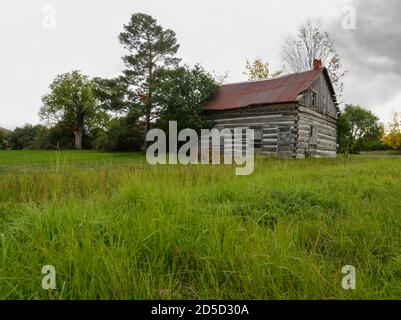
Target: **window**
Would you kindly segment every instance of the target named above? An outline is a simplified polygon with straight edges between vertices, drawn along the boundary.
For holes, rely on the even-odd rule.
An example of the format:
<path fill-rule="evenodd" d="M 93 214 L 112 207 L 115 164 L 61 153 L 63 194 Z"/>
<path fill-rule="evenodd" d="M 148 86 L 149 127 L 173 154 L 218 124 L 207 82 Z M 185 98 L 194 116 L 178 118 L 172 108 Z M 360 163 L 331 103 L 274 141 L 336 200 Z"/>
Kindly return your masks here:
<path fill-rule="evenodd" d="M 316 146 L 318 143 L 318 128 L 315 126 L 311 126 L 310 129 L 310 145 L 312 145 Z"/>
<path fill-rule="evenodd" d="M 311 102 L 312 107 L 317 107 L 317 93 L 316 91 L 312 91 L 312 104 Z"/>
<path fill-rule="evenodd" d="M 261 127 L 260 127 L 251 128 L 254 130 L 254 149 L 262 149 L 263 145 L 263 128 Z"/>
<path fill-rule="evenodd" d="M 283 127 L 278 127 L 278 151 L 291 151 L 292 135 L 290 126 L 281 126 Z"/>

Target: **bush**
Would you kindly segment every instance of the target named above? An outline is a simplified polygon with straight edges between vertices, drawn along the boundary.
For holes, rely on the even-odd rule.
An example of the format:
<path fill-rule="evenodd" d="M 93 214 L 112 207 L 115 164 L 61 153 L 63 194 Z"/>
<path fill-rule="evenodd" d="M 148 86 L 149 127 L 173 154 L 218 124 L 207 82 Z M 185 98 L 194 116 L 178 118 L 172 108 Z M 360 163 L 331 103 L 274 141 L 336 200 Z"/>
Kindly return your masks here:
<path fill-rule="evenodd" d="M 140 150 L 143 143 L 143 130 L 142 125 L 135 121 L 137 119 L 133 119 L 129 116 L 122 118 L 117 118 L 111 121 L 111 124 L 109 130 L 105 132 L 99 134 L 94 144 L 94 147 L 99 150 L 106 151 L 136 151 Z"/>
<path fill-rule="evenodd" d="M 28 149 L 48 149 L 47 136 L 48 129 L 42 125 L 38 125 L 34 126 L 30 124 L 26 124 L 24 127 L 15 129 L 10 135 L 8 140 L 10 148 L 17 150 Z"/>
<path fill-rule="evenodd" d="M 361 151 L 365 151 L 380 150 L 384 148 L 382 142 L 382 137 L 384 130 L 383 125 L 379 122 L 379 118 L 370 111 L 360 106 L 347 105 L 345 109 L 341 114 L 338 120 L 337 126 L 339 150 L 340 153 L 357 153 Z"/>
<path fill-rule="evenodd" d="M 7 141 L 5 135 L 5 134 L 0 131 L 0 150 L 8 148 L 7 147 Z"/>
<path fill-rule="evenodd" d="M 68 128 L 61 122 L 60 122 L 53 127 L 49 129 L 48 136 L 48 145 L 49 143 L 51 149 L 73 149 L 74 147 L 74 134 L 72 130 Z"/>

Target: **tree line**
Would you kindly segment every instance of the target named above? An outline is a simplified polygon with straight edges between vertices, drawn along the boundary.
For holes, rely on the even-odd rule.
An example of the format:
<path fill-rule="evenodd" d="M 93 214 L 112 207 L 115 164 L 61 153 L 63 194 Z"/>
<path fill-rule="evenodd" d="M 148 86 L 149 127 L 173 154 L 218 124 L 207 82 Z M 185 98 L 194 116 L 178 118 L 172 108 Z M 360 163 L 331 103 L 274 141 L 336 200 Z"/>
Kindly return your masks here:
<path fill-rule="evenodd" d="M 51 84 L 49 93 L 43 96 L 39 115 L 43 125 L 26 125 L 22 128 L 17 128 L 10 136 L 0 132 L 0 148 L 23 149 L 97 149 L 107 151 L 135 151 L 146 148 L 146 134 L 153 126 L 167 131 L 169 120 L 178 121 L 179 129 L 192 128 L 198 131 L 203 128 L 211 128 L 213 124 L 202 118 L 202 107 L 206 100 L 212 97 L 224 80 L 226 76 L 216 76 L 208 72 L 199 64 L 194 66 L 182 65 L 177 53 L 179 46 L 175 32 L 159 25 L 156 20 L 147 14 L 137 13 L 132 15 L 129 23 L 124 26 L 119 38 L 127 53 L 122 57 L 125 67 L 121 75 L 113 79 L 92 78 L 77 70 L 57 76 Z M 297 34 L 285 40 L 282 50 L 283 69 L 272 72 L 268 63 L 259 58 L 251 62 L 247 61 L 245 67 L 248 80 L 259 80 L 277 77 L 286 72 L 301 72 L 312 68 L 314 59 L 321 59 L 328 70 L 338 95 L 342 96 L 343 84 L 342 80 L 346 72 L 343 67 L 341 58 L 328 34 L 321 30 L 321 26 L 308 21 L 299 30 Z M 356 153 L 364 150 L 401 149 L 400 114 L 396 114 L 387 131 L 376 115 L 361 106 L 347 105 L 338 119 L 338 135 L 339 153 Z"/>
<path fill-rule="evenodd" d="M 43 125 L 27 125 L 22 128 L 17 128 L 8 139 L 8 146 L 14 149 L 32 148 L 43 149 L 66 149 L 70 148 L 133 151 L 146 147 L 146 135 L 152 126 L 166 130 L 169 120 L 178 121 L 180 129 L 188 127 L 196 129 L 207 128 L 212 125 L 201 117 L 203 103 L 215 94 L 219 86 L 214 77 L 199 64 L 194 66 L 182 65 L 177 53 L 179 46 L 174 31 L 162 27 L 150 15 L 138 13 L 133 15 L 119 36 L 120 43 L 125 47 L 127 53 L 123 58 L 125 67 L 121 75 L 113 79 L 91 78 L 77 70 L 57 76 L 50 86 L 50 92 L 42 97 L 42 105 L 39 115 Z"/>

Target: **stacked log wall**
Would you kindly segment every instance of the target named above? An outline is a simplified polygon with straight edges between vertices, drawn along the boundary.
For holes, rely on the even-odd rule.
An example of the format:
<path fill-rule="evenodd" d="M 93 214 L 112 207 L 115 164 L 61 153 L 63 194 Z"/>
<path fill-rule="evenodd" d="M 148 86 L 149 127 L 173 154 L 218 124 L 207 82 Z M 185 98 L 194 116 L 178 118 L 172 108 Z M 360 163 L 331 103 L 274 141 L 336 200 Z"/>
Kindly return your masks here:
<path fill-rule="evenodd" d="M 258 154 L 269 156 L 294 157 L 296 149 L 296 139 L 298 134 L 295 122 L 297 115 L 297 103 L 290 103 L 288 104 L 280 104 L 261 106 L 253 106 L 246 108 L 231 110 L 221 111 L 205 112 L 205 117 L 214 122 L 214 128 L 221 130 L 223 129 L 246 128 L 262 128 L 263 135 L 263 139 L 262 147 L 255 150 Z M 290 145 L 284 151 L 278 152 L 278 131 L 281 126 L 290 128 L 291 136 Z"/>

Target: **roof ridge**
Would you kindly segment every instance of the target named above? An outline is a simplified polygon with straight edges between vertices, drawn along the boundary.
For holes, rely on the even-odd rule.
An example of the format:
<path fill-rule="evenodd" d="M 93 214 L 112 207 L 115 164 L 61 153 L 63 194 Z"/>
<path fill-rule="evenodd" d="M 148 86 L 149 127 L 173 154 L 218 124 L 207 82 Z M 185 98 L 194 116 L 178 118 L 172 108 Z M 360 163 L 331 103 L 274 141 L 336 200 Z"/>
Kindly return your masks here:
<path fill-rule="evenodd" d="M 305 71 L 288 74 L 282 76 L 271 78 L 260 80 L 247 80 L 238 82 L 234 82 L 221 85 L 223 86 L 235 85 L 239 84 L 254 83 L 270 81 L 274 80 L 281 79 L 292 76 L 317 71 L 314 69 L 310 69 L 312 70 L 307 70 Z M 319 69 L 321 71 L 325 68 L 323 67 Z"/>

